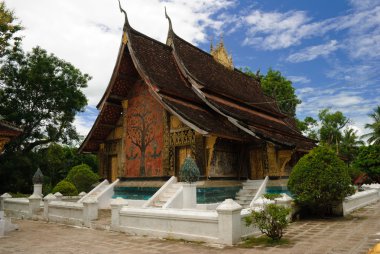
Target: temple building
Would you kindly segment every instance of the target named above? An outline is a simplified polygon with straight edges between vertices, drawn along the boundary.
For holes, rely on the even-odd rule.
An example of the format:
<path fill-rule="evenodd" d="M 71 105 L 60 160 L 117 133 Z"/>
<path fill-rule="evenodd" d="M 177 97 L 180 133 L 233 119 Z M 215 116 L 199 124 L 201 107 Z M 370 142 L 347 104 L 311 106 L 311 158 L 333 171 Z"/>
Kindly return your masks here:
<path fill-rule="evenodd" d="M 0 155 L 4 150 L 4 148 L 7 143 L 13 138 L 14 138 L 18 136 L 22 133 L 22 129 L 21 129 L 10 123 L 4 120 L 3 119 L 1 115 L 0 116 Z"/>
<path fill-rule="evenodd" d="M 99 114 L 90 132 L 80 147 L 80 153 L 96 153 L 99 157 L 100 175 L 110 180 L 118 178 L 162 178 L 170 176 L 178 176 L 180 167 L 187 156 L 193 156 L 203 177 L 209 179 L 260 179 L 267 175 L 274 177 L 286 177 L 297 160 L 315 146 L 315 141 L 306 138 L 297 130 L 294 120 L 281 112 L 274 99 L 263 94 L 259 81 L 241 72 L 233 67 L 232 57 L 228 55 L 222 42 L 211 50 L 211 54 L 205 52 L 176 35 L 169 17 L 169 28 L 166 45 L 133 29 L 130 25 L 125 12 L 125 22 L 118 56 L 110 82 L 98 106 Z"/>

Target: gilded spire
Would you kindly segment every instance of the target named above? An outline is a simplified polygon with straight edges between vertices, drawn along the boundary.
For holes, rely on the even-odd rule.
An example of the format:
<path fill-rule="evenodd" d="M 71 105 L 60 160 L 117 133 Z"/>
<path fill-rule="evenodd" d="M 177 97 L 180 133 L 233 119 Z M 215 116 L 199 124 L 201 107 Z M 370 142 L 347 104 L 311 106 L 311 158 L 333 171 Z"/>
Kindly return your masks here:
<path fill-rule="evenodd" d="M 125 18 L 125 22 L 124 26 L 123 31 L 126 31 L 127 27 L 129 27 L 129 24 L 127 15 L 126 11 L 122 8 L 120 1 L 121 0 L 118 0 L 119 4 L 119 6 L 120 12 L 124 13 Z"/>
<path fill-rule="evenodd" d="M 225 66 L 226 68 L 230 69 L 234 69 L 232 57 L 232 55 L 228 55 L 227 51 L 224 46 L 223 38 L 221 35 L 220 41 L 216 47 L 213 47 L 211 43 L 210 52 L 210 54 L 213 56 L 214 60 Z"/>
<path fill-rule="evenodd" d="M 172 23 L 171 19 L 167 13 L 166 8 L 165 6 L 165 16 L 168 20 L 169 24 L 169 28 L 168 35 L 167 39 L 166 44 L 170 46 L 171 44 L 172 46 L 173 41 L 172 37 L 172 33 L 174 32 L 173 30 Z"/>
<path fill-rule="evenodd" d="M 121 6 L 120 0 L 118 0 L 119 4 L 119 6 L 120 12 L 124 13 L 125 19 L 125 21 L 123 29 L 123 36 L 122 40 L 123 44 L 127 44 L 128 42 L 127 30 L 129 26 L 129 24 L 127 14 L 126 12 Z"/>
<path fill-rule="evenodd" d="M 169 24 L 169 31 L 170 31 L 174 30 L 172 28 L 172 23 L 171 19 L 168 15 L 167 13 L 166 6 L 165 7 L 165 16 L 168 20 Z"/>

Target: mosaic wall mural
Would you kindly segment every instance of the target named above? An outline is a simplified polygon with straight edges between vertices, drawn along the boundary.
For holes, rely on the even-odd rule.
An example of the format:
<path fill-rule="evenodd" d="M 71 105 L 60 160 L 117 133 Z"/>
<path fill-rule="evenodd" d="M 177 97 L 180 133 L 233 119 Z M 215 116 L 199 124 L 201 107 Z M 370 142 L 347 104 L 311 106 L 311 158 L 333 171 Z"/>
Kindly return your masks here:
<path fill-rule="evenodd" d="M 136 82 L 131 91 L 130 92 L 126 117 L 126 134 L 127 132 L 125 143 L 126 164 L 125 175 L 126 177 L 147 176 L 159 176 L 163 175 L 162 165 L 163 149 L 163 108 L 150 94 L 147 85 L 142 82 Z"/>

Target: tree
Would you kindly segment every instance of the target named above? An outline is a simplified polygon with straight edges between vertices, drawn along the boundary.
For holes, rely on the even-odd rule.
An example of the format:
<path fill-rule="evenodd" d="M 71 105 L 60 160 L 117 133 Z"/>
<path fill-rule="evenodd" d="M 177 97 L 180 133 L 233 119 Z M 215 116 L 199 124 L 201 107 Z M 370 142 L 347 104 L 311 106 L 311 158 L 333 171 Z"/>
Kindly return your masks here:
<path fill-rule="evenodd" d="M 20 40 L 21 42 L 21 37 L 17 36 L 15 36 L 17 32 L 21 30 L 22 28 L 20 24 L 15 23 L 16 19 L 13 12 L 7 8 L 4 2 L 2 2 L 4 1 L 0 2 L 0 58 L 2 58 L 6 53 L 10 46 L 15 46 L 15 47 L 19 46 Z"/>
<path fill-rule="evenodd" d="M 319 112 L 318 116 L 320 120 L 321 124 L 319 131 L 319 137 L 321 142 L 330 146 L 334 146 L 338 154 L 339 151 L 339 144 L 342 138 L 341 130 L 351 121 L 341 113 L 343 112 L 337 111 L 333 113 L 330 113 L 329 109 L 324 109 Z"/>
<path fill-rule="evenodd" d="M 317 120 L 309 116 L 307 116 L 303 121 L 296 119 L 297 126 L 298 128 L 303 134 L 312 139 L 318 139 L 318 132 L 317 128 L 318 124 Z"/>
<path fill-rule="evenodd" d="M 351 186 L 351 180 L 346 166 L 329 147 L 323 146 L 319 146 L 310 151 L 311 152 L 300 159 L 293 169 L 289 178 L 288 185 L 289 190 L 295 195 L 295 199 L 298 204 L 316 214 L 323 215 L 330 213 L 332 208 L 335 204 L 340 203 L 347 195 L 352 194 L 353 190 Z"/>
<path fill-rule="evenodd" d="M 380 145 L 380 106 L 377 106 L 377 108 L 375 108 L 373 113 L 369 114 L 373 121 L 373 123 L 367 124 L 365 126 L 366 129 L 370 129 L 371 131 L 370 133 L 363 135 L 364 138 L 368 138 L 368 142 L 369 144 Z"/>
<path fill-rule="evenodd" d="M 40 48 L 36 47 L 30 52 L 25 54 L 22 50 L 16 50 L 7 55 L 4 63 L 0 68 L 0 106 L 0 110 L 7 121 L 13 122 L 25 131 L 7 146 L 7 149 L 11 151 L 20 151 L 27 153 L 36 147 L 54 142 L 69 143 L 71 139 L 78 139 L 78 135 L 72 123 L 77 112 L 83 111 L 87 103 L 86 97 L 81 90 L 86 87 L 90 77 L 86 74 L 82 74 L 79 70 L 69 63 L 62 60 Z"/>
<path fill-rule="evenodd" d="M 295 90 L 293 86 L 291 81 L 282 76 L 281 72 L 274 70 L 270 68 L 265 76 L 258 73 L 254 74 L 247 66 L 243 71 L 248 75 L 254 78 L 259 80 L 264 93 L 265 94 L 272 97 L 276 100 L 279 107 L 282 112 L 294 118 L 296 114 L 296 106 L 302 102 L 298 99 L 295 93 Z"/>
<path fill-rule="evenodd" d="M 46 183 L 50 183 L 51 186 L 55 186 L 58 182 L 65 178 L 72 167 L 82 164 L 87 164 L 95 174 L 98 170 L 98 165 L 96 156 L 91 154 L 78 154 L 77 149 L 72 147 L 66 146 L 61 145 L 56 143 L 52 143 L 47 147 L 42 148 L 36 151 L 37 158 L 34 162 L 38 164 L 46 178 Z"/>
<path fill-rule="evenodd" d="M 345 129 L 341 140 L 340 147 L 340 154 L 346 161 L 348 165 L 350 165 L 357 155 L 359 150 L 359 147 L 364 145 L 364 141 L 358 139 L 360 138 L 356 135 L 357 131 L 354 130 L 350 128 L 351 129 Z"/>
<path fill-rule="evenodd" d="M 99 176 L 93 172 L 89 166 L 85 164 L 81 164 L 81 165 L 74 166 L 69 172 L 66 178 L 66 180 L 74 184 L 78 192 L 89 192 L 91 189 L 92 185 L 98 182 L 99 178 Z"/>
<path fill-rule="evenodd" d="M 380 183 L 380 145 L 372 145 L 368 146 L 364 146 L 360 147 L 358 155 L 355 160 L 354 163 L 354 167 L 368 174 L 371 179 L 379 183 Z"/>

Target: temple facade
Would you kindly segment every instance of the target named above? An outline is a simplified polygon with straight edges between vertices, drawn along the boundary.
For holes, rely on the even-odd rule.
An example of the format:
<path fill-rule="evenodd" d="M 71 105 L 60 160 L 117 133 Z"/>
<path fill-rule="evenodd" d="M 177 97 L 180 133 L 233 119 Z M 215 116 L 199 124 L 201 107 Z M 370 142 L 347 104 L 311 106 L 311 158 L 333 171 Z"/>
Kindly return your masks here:
<path fill-rule="evenodd" d="M 80 152 L 98 154 L 100 165 L 100 175 L 110 180 L 118 178 L 159 178 L 179 175 L 179 170 L 185 158 L 190 155 L 195 159 L 202 176 L 208 179 L 260 179 L 267 175 L 274 177 L 288 176 L 292 167 L 302 155 L 315 146 L 315 142 L 303 136 L 296 128 L 294 120 L 281 112 L 274 99 L 263 94 L 259 81 L 248 76 L 233 67 L 232 57 L 228 55 L 221 42 L 210 54 L 192 45 L 175 34 L 169 16 L 169 30 L 166 44 L 157 41 L 133 29 L 129 24 L 125 11 L 125 22 L 118 57 L 110 82 L 98 106 L 99 114 L 90 132 L 80 147 Z"/>
<path fill-rule="evenodd" d="M 0 118 L 0 155 L 4 150 L 5 146 L 11 139 L 16 137 L 20 135 L 22 133 L 22 129 L 21 129 L 10 123 L 2 119 L 1 115 Z"/>

